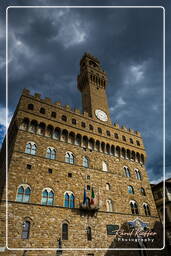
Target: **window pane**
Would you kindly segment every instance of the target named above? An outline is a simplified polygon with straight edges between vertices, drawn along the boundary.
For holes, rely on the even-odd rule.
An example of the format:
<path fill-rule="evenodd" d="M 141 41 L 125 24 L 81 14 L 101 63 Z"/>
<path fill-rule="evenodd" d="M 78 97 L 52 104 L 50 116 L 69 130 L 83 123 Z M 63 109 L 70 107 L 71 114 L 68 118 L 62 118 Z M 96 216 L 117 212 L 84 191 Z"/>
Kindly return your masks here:
<path fill-rule="evenodd" d="M 24 201 L 23 200 L 23 194 L 17 194 L 17 196 L 16 200 L 20 202 Z"/>
<path fill-rule="evenodd" d="M 53 205 L 53 198 L 48 198 L 47 205 Z"/>
<path fill-rule="evenodd" d="M 23 198 L 23 202 L 28 202 L 30 198 L 30 195 L 26 195 L 26 193 Z"/>

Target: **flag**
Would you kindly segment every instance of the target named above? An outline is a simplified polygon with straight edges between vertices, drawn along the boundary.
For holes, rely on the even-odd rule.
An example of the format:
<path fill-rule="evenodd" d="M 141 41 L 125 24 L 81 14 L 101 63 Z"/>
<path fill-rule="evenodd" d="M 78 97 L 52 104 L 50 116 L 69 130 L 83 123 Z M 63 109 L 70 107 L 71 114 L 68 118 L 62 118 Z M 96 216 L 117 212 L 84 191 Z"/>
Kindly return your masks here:
<path fill-rule="evenodd" d="M 93 205 L 95 204 L 95 194 L 93 188 L 92 186 L 92 188 L 91 199 L 90 204 Z"/>

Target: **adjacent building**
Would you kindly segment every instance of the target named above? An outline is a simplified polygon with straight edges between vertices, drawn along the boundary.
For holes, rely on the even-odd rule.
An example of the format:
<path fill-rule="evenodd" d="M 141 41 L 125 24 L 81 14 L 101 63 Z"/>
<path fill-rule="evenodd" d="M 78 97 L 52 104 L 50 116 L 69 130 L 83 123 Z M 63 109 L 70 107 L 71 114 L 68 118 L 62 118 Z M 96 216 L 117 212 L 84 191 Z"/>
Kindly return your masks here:
<path fill-rule="evenodd" d="M 159 216 L 162 223 L 166 222 L 165 223 L 165 227 L 166 243 L 171 250 L 171 178 L 165 180 L 165 190 L 164 187 L 163 181 L 157 184 L 151 184 L 151 186 L 154 198 Z M 163 202 L 164 200 L 165 198 L 165 203 Z M 165 210 L 164 208 L 165 206 Z"/>

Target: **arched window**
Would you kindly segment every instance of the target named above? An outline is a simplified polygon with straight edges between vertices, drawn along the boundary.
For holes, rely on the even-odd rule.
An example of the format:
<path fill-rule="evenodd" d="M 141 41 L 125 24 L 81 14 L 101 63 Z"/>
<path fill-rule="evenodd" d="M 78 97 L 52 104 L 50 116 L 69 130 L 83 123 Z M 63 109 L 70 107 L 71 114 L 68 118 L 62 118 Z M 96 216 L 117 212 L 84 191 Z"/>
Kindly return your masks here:
<path fill-rule="evenodd" d="M 132 200 L 131 202 L 130 200 L 130 205 L 132 214 L 139 214 L 138 207 L 137 203 L 136 202 Z"/>
<path fill-rule="evenodd" d="M 28 104 L 28 110 L 34 110 L 34 105 L 32 104 Z"/>
<path fill-rule="evenodd" d="M 29 119 L 28 118 L 24 118 L 20 127 L 22 130 L 27 130 L 29 126 Z"/>
<path fill-rule="evenodd" d="M 76 119 L 73 119 L 72 117 L 72 124 L 76 125 Z"/>
<path fill-rule="evenodd" d="M 119 137 L 117 133 L 114 133 L 114 138 L 116 139 L 120 138 Z"/>
<path fill-rule="evenodd" d="M 64 115 L 63 114 L 61 118 L 63 122 L 64 120 L 66 122 L 67 121 L 67 117 Z"/>
<path fill-rule="evenodd" d="M 56 112 L 51 112 L 51 117 L 56 118 Z"/>
<path fill-rule="evenodd" d="M 30 221 L 24 221 L 22 225 L 22 231 L 21 238 L 24 239 L 29 239 L 30 227 Z"/>
<path fill-rule="evenodd" d="M 67 163 L 74 164 L 74 156 L 72 152 L 66 152 L 65 157 L 65 162 Z"/>
<path fill-rule="evenodd" d="M 62 240 L 68 240 L 68 224 L 67 223 L 63 223 L 62 226 Z"/>
<path fill-rule="evenodd" d="M 140 191 L 141 195 L 146 196 L 145 189 L 142 187 L 141 186 Z"/>
<path fill-rule="evenodd" d="M 65 193 L 64 203 L 64 207 L 69 207 L 69 197 L 68 193 Z"/>
<path fill-rule="evenodd" d="M 45 129 L 46 125 L 44 123 L 40 123 L 38 126 L 37 133 L 40 135 L 45 135 Z"/>
<path fill-rule="evenodd" d="M 36 120 L 32 120 L 29 127 L 29 132 L 34 133 L 36 133 L 37 129 L 37 121 Z"/>
<path fill-rule="evenodd" d="M 107 207 L 107 211 L 110 212 L 114 211 L 113 210 L 113 204 L 111 199 L 108 199 L 106 202 Z"/>
<path fill-rule="evenodd" d="M 75 198 L 73 194 L 71 194 L 69 198 L 69 206 L 70 208 L 74 208 L 75 206 Z"/>
<path fill-rule="evenodd" d="M 133 140 L 134 139 L 130 138 L 130 143 L 133 144 Z"/>
<path fill-rule="evenodd" d="M 140 142 L 137 140 L 136 142 L 137 146 L 140 146 Z"/>
<path fill-rule="evenodd" d="M 110 131 L 107 130 L 106 132 L 107 136 L 110 136 Z"/>
<path fill-rule="evenodd" d="M 18 189 L 17 194 L 16 201 L 21 202 L 29 202 L 30 198 L 31 190 L 29 186 L 27 185 L 21 185 Z"/>
<path fill-rule="evenodd" d="M 54 148 L 48 147 L 46 153 L 46 157 L 49 159 L 56 159 L 56 150 Z"/>
<path fill-rule="evenodd" d="M 137 181 L 138 180 L 142 180 L 141 174 L 139 170 L 137 169 L 135 169 L 135 173 Z"/>
<path fill-rule="evenodd" d="M 108 165 L 104 160 L 102 163 L 102 170 L 106 172 L 108 171 Z"/>
<path fill-rule="evenodd" d="M 35 143 L 33 142 L 29 142 L 26 144 L 25 153 L 26 153 L 34 155 L 36 155 L 37 148 Z"/>
<path fill-rule="evenodd" d="M 89 128 L 92 132 L 93 131 L 93 127 L 90 123 Z"/>
<path fill-rule="evenodd" d="M 40 113 L 43 114 L 45 114 L 45 110 L 42 106 L 40 109 Z"/>
<path fill-rule="evenodd" d="M 126 138 L 123 134 L 122 139 L 124 141 L 126 141 Z"/>
<path fill-rule="evenodd" d="M 75 208 L 75 197 L 73 193 L 69 191 L 70 192 L 65 192 L 64 197 L 64 207 L 73 208 Z"/>
<path fill-rule="evenodd" d="M 130 194 L 134 194 L 134 190 L 132 186 L 129 185 L 128 188 L 128 193 Z"/>
<path fill-rule="evenodd" d="M 53 205 L 54 198 L 54 194 L 52 190 L 49 188 L 47 188 L 43 190 L 42 195 L 42 199 L 41 204 L 44 205 Z"/>
<path fill-rule="evenodd" d="M 143 204 L 144 211 L 146 216 L 150 216 L 151 215 L 149 205 L 146 203 Z"/>
<path fill-rule="evenodd" d="M 110 190 L 110 188 L 111 188 L 109 183 L 106 183 L 106 190 Z"/>
<path fill-rule="evenodd" d="M 89 159 L 88 158 L 84 156 L 83 159 L 83 167 L 88 168 L 89 166 Z"/>
<path fill-rule="evenodd" d="M 81 122 L 81 127 L 85 128 L 86 126 L 85 122 Z"/>
<path fill-rule="evenodd" d="M 92 236 L 91 227 L 87 227 L 87 240 L 90 241 L 92 240 Z"/>
<path fill-rule="evenodd" d="M 102 129 L 100 128 L 98 128 L 98 133 L 102 134 Z"/>
<path fill-rule="evenodd" d="M 131 177 L 130 171 L 128 167 L 126 166 L 124 166 L 124 175 L 127 177 Z"/>

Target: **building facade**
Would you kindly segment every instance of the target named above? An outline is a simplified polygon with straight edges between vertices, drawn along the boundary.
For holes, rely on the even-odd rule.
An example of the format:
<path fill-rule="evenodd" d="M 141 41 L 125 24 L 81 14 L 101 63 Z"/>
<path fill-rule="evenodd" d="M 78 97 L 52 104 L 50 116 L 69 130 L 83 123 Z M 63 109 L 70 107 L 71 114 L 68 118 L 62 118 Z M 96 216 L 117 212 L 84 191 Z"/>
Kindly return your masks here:
<path fill-rule="evenodd" d="M 5 141 L 2 147 L 1 154 L 1 193 L 2 197 L 1 204 L 1 246 L 4 247 L 7 236 L 7 245 L 10 250 L 5 251 L 5 255 L 62 255 L 80 255 L 84 256 L 112 255 L 150 255 L 151 251 L 145 254 L 141 251 L 109 251 L 113 248 L 159 248 L 163 247 L 162 234 L 158 233 L 154 240 L 144 241 L 118 239 L 117 234 L 118 230 L 128 228 L 132 225 L 138 226 L 144 229 L 158 232 L 160 222 L 154 201 L 145 166 L 146 154 L 140 133 L 111 122 L 109 108 L 106 95 L 107 77 L 97 58 L 85 52 L 80 62 L 80 73 L 77 80 L 79 89 L 82 97 L 83 113 L 78 109 L 72 110 L 69 105 L 62 106 L 60 102 L 52 103 L 49 98 L 42 99 L 40 94 L 31 95 L 28 90 L 24 88 L 9 128 L 8 142 L 8 189 L 5 185 L 6 178 L 5 169 Z M 6 207 L 5 202 L 6 190 L 8 205 L 7 215 L 8 233 L 5 229 L 5 213 Z M 75 251 L 64 250 L 68 248 L 88 248 L 93 250 Z M 29 250 L 29 248 L 40 248 L 53 250 Z M 97 251 L 93 248 L 107 248 L 102 251 Z"/>
<path fill-rule="evenodd" d="M 151 184 L 151 186 L 156 206 L 160 219 L 162 223 L 165 221 L 165 227 L 166 243 L 169 249 L 171 250 L 171 178 L 165 180 L 165 191 L 163 181 L 157 184 Z M 165 197 L 165 204 L 163 204 L 163 201 Z M 165 206 L 165 210 L 164 212 L 164 208 Z M 163 192 L 164 190 L 165 192 L 165 193 Z M 164 214 L 165 211 L 165 215 Z M 165 216 L 165 218 L 163 217 Z"/>

